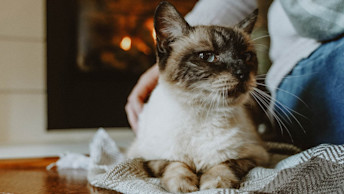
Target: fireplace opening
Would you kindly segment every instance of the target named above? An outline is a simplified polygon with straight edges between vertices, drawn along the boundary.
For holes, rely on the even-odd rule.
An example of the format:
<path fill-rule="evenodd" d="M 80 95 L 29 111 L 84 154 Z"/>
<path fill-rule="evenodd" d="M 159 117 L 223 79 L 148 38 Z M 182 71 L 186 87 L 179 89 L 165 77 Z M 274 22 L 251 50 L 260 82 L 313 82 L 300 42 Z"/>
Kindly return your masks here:
<path fill-rule="evenodd" d="M 46 0 L 47 32 L 47 118 L 48 130 L 57 129 L 112 127 L 129 127 L 124 108 L 128 95 L 142 73 L 148 68 L 155 63 L 153 16 L 155 8 L 160 1 L 156 0 L 138 0 L 134 1 L 122 0 Z M 196 1 L 175 0 L 170 2 L 174 4 L 181 13 L 185 14 L 191 10 Z"/>

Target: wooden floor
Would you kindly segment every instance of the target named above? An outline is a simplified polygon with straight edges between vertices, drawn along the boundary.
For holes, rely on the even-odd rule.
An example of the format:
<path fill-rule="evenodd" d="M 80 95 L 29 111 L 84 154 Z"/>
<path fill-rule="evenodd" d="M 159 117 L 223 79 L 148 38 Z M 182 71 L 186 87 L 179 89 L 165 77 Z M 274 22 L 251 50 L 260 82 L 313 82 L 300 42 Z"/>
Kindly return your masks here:
<path fill-rule="evenodd" d="M 112 193 L 118 193 L 116 192 L 94 187 L 88 184 L 87 179 L 87 172 L 84 170 L 61 170 L 57 171 L 56 169 L 46 170 L 46 166 L 56 161 L 59 158 L 38 158 L 36 159 L 24 159 L 4 160 L 0 160 L 0 193 L 31 194 L 43 194 L 74 193 L 82 194 L 93 193 L 105 194 Z"/>

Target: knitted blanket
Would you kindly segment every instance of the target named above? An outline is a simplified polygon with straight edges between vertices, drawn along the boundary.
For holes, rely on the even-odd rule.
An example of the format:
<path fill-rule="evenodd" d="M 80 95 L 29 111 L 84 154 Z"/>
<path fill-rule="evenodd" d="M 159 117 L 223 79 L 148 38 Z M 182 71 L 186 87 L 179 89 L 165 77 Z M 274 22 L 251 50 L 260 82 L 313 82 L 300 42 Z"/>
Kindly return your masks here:
<path fill-rule="evenodd" d="M 271 153 L 271 158 L 278 162 L 271 161 L 272 168 L 256 167 L 248 173 L 241 184 L 239 189 L 216 189 L 193 192 L 196 194 L 206 194 L 255 193 L 344 193 L 344 145 L 331 145 L 323 144 L 294 155 L 290 156 L 283 154 Z M 143 160 L 139 159 L 129 160 L 125 160 L 117 146 L 107 134 L 104 130 L 98 131 L 90 145 L 90 163 L 88 176 L 88 180 L 91 185 L 116 191 L 121 193 L 136 194 L 158 194 L 169 193 L 160 186 L 160 179 L 149 177 L 144 169 Z"/>

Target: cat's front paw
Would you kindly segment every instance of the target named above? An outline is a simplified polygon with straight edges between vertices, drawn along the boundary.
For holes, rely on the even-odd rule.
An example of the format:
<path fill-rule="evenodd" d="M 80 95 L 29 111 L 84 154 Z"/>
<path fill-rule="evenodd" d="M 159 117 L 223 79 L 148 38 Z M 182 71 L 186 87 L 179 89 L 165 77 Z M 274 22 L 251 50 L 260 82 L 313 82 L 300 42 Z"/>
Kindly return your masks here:
<path fill-rule="evenodd" d="M 181 192 L 185 192 L 183 193 L 198 191 L 199 180 L 197 176 L 188 166 L 183 163 L 179 162 L 171 162 L 166 168 L 161 180 L 162 182 L 163 187 L 167 190 L 174 193 Z"/>
<path fill-rule="evenodd" d="M 175 193 L 183 192 L 184 193 L 198 191 L 198 179 L 196 175 L 195 176 L 179 177 L 170 177 L 170 179 L 168 180 L 163 180 L 164 183 L 163 184 L 164 188 L 169 191 Z"/>
<path fill-rule="evenodd" d="M 232 170 L 225 165 L 217 165 L 207 171 L 201 176 L 200 181 L 200 190 L 212 189 L 217 188 L 230 188 L 237 187 L 239 180 Z"/>
<path fill-rule="evenodd" d="M 201 178 L 200 189 L 200 190 L 204 190 L 218 188 L 233 188 L 237 187 L 238 181 L 239 180 L 233 179 L 234 180 L 229 180 L 229 179 L 225 177 L 217 176 L 218 177 L 213 177 Z"/>

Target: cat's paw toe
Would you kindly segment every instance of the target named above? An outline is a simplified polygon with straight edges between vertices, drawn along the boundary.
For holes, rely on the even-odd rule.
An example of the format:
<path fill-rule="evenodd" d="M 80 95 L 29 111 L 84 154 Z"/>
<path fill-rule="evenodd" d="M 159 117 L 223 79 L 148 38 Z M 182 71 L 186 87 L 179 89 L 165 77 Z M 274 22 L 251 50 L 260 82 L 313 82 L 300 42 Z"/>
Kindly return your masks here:
<path fill-rule="evenodd" d="M 232 188 L 237 186 L 238 182 L 237 180 L 233 180 L 223 179 L 223 177 L 218 176 L 218 177 L 206 180 L 201 180 L 200 189 L 200 190 L 204 190 L 218 188 Z"/>
<path fill-rule="evenodd" d="M 185 193 L 198 191 L 199 190 L 197 185 L 195 184 L 194 184 L 187 182 L 182 182 L 178 185 L 177 185 L 172 189 L 169 191 L 176 192 L 180 192 Z"/>
<path fill-rule="evenodd" d="M 179 177 L 175 177 L 168 180 L 164 180 L 165 183 L 163 184 L 166 190 L 176 193 L 181 192 L 185 193 L 190 192 L 198 191 L 198 177 L 195 175 L 196 176 Z"/>

